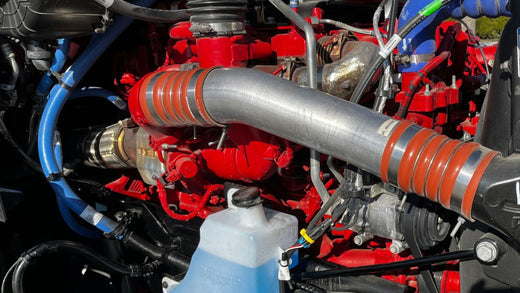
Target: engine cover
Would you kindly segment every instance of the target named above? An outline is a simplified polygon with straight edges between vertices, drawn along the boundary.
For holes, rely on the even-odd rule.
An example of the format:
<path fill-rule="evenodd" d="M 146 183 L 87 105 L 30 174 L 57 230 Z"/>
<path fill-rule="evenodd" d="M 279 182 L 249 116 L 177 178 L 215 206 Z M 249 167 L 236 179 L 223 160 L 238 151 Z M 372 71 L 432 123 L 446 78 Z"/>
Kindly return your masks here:
<path fill-rule="evenodd" d="M 102 20 L 106 10 L 93 1 L 80 1 L 68 0 L 64 1 L 54 0 L 47 1 L 43 0 L 10 0 L 0 2 L 0 34 L 7 35 L 18 38 L 27 38 L 43 40 L 51 40 L 59 38 L 69 37 L 93 33 L 95 29 L 103 27 Z"/>

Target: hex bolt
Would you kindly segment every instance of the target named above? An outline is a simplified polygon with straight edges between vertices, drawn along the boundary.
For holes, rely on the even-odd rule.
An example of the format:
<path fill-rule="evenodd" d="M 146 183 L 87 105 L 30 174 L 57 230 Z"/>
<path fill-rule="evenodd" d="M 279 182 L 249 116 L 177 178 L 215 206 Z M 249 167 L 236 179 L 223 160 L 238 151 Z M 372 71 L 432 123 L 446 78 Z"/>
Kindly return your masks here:
<path fill-rule="evenodd" d="M 450 237 L 454 237 L 462 225 L 463 224 L 465 223 L 465 219 L 464 218 L 459 216 L 457 220 L 457 222 L 450 234 Z"/>
<path fill-rule="evenodd" d="M 431 88 L 429 84 L 426 84 L 425 87 L 424 95 L 429 96 L 431 95 Z"/>
<path fill-rule="evenodd" d="M 354 237 L 354 243 L 359 246 L 366 242 L 367 241 L 373 238 L 374 236 L 370 234 L 362 233 L 364 234 L 359 234 Z"/>
<path fill-rule="evenodd" d="M 499 254 L 499 250 L 497 244 L 493 241 L 489 239 L 484 239 L 477 243 L 477 244 L 475 248 L 475 253 L 478 260 L 484 263 L 491 263 L 495 262 L 498 258 Z"/>
<path fill-rule="evenodd" d="M 455 75 L 452 75 L 452 83 L 451 87 L 454 89 L 458 89 L 457 84 L 457 79 Z"/>
<path fill-rule="evenodd" d="M 398 254 L 402 252 L 406 249 L 406 245 L 402 242 L 400 241 L 394 240 L 390 246 L 389 248 L 390 252 L 394 254 Z"/>

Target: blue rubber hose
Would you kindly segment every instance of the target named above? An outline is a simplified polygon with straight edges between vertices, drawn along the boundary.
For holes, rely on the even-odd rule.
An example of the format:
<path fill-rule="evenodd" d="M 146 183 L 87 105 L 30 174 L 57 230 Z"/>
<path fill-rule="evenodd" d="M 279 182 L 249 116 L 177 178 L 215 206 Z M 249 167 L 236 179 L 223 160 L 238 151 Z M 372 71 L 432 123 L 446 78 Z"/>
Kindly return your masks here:
<path fill-rule="evenodd" d="M 82 224 L 76 219 L 71 211 L 64 202 L 63 199 L 56 195 L 56 197 L 58 208 L 63 219 L 67 226 L 73 231 L 79 235 L 84 237 L 93 239 L 97 238 L 101 235 L 99 230 L 90 228 L 91 227 L 86 227 Z M 57 141 L 55 143 L 54 150 L 55 156 L 57 160 L 59 166 L 63 166 L 61 143 Z"/>
<path fill-rule="evenodd" d="M 58 39 L 58 46 L 56 50 L 52 61 L 51 66 L 49 71 L 45 73 L 37 87 L 36 91 L 36 95 L 40 96 L 44 96 L 48 94 L 50 90 L 54 83 L 52 76 L 54 74 L 59 74 L 62 70 L 65 64 L 70 48 L 70 39 Z"/>
<path fill-rule="evenodd" d="M 399 53 L 404 55 L 415 56 L 417 61 L 399 67 L 399 72 L 417 72 L 425 66 L 433 56 L 436 50 L 435 32 L 438 26 L 443 21 L 451 17 L 460 19 L 466 16 L 474 18 L 485 16 L 495 18 L 501 16 L 511 16 L 511 12 L 506 9 L 507 0 L 498 0 L 494 1 L 486 0 L 465 0 L 463 1 L 452 1 L 443 8 L 433 13 L 424 21 L 415 27 L 402 42 L 398 45 Z M 398 25 L 398 29 L 406 25 L 411 19 L 416 14 L 433 0 L 413 0 L 406 3 L 401 12 Z"/>
<path fill-rule="evenodd" d="M 85 87 L 87 88 L 76 89 L 70 94 L 69 100 L 87 97 L 98 97 L 106 100 L 111 103 L 115 105 L 118 109 L 123 110 L 127 109 L 127 103 L 116 94 L 108 90 L 102 88 L 94 87 Z"/>
<path fill-rule="evenodd" d="M 118 224 L 113 220 L 109 218 L 97 211 L 76 195 L 67 183 L 61 172 L 61 168 L 56 158 L 54 151 L 53 137 L 59 115 L 65 103 L 71 94 L 74 88 L 100 56 L 125 29 L 132 23 L 133 19 L 125 16 L 120 16 L 108 30 L 102 36 L 91 42 L 82 54 L 64 74 L 60 84 L 55 85 L 51 90 L 47 104 L 43 112 L 40 123 L 38 137 L 38 147 L 40 160 L 44 174 L 49 181 L 56 194 L 70 210 L 95 227 L 106 233 L 113 233 Z M 141 0 L 134 3 L 142 6 L 150 6 L 155 0 Z"/>

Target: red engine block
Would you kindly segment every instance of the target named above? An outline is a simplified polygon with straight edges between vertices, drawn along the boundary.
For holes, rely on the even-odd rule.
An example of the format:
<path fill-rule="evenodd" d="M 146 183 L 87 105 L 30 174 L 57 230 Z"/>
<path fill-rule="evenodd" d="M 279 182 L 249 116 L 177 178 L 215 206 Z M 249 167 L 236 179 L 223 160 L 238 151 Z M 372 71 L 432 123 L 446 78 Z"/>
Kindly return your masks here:
<path fill-rule="evenodd" d="M 167 171 L 158 178 L 156 187 L 148 187 L 141 182 L 125 177 L 108 185 L 112 190 L 144 200 L 158 200 L 168 215 L 179 220 L 188 220 L 197 216 L 203 218 L 225 207 L 225 201 L 222 195 L 224 181 L 259 185 L 263 197 L 271 206 L 284 211 L 302 210 L 301 220 L 307 223 L 321 206 L 320 198 L 308 179 L 308 161 L 298 161 L 296 155 L 302 147 L 254 128 L 242 125 L 232 125 L 228 128 L 185 128 L 155 132 L 150 138 L 150 145 L 158 154 Z M 446 22 L 437 31 L 438 60 L 423 72 L 403 74 L 401 86 L 403 90 L 396 95 L 395 101 L 398 105 L 406 106 L 405 118 L 427 128 L 431 128 L 442 134 L 447 125 L 455 125 L 465 121 L 460 129 L 472 131 L 475 111 L 474 101 L 464 102 L 460 94 L 478 89 L 485 74 L 484 58 L 480 57 L 474 46 L 475 41 L 462 31 L 459 23 Z M 272 28 L 255 31 L 248 27 L 246 35 L 195 38 L 191 32 L 189 21 L 175 25 L 170 31 L 171 40 L 167 49 L 167 56 L 162 71 L 180 71 L 183 64 L 198 63 L 200 67 L 224 66 L 229 67 L 246 67 L 252 60 L 259 61 L 289 58 L 301 58 L 305 56 L 305 42 L 300 33 L 292 26 Z M 340 233 L 336 232 L 323 238 L 318 254 L 320 258 L 348 267 L 371 265 L 404 260 L 412 258 L 406 251 L 400 254 L 393 254 L 388 250 L 389 241 L 377 238 L 362 247 L 354 247 L 351 240 L 355 232 L 348 231 Z M 441 292 L 459 292 L 459 278 L 455 263 L 447 266 L 443 274 Z M 407 274 L 385 275 L 381 277 L 417 288 L 416 269 Z M 327 180 L 326 186 L 331 192 L 338 184 L 334 178 Z M 323 25 L 315 25 L 317 39 L 325 35 Z M 322 10 L 314 9 L 313 17 L 321 18 Z M 486 48 L 490 57 L 496 48 Z M 184 211 L 180 214 L 172 205 Z M 143 78 L 138 84 L 149 82 Z M 414 91 L 407 91 L 412 85 Z"/>

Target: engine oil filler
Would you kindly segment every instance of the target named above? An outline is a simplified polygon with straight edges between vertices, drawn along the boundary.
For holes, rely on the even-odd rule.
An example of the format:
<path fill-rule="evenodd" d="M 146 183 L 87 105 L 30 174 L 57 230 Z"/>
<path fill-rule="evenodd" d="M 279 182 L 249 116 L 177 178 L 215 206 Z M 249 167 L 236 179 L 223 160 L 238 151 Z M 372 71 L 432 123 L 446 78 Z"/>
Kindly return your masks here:
<path fill-rule="evenodd" d="M 239 189 L 231 187 L 228 191 L 228 208 L 207 217 L 200 229 L 200 242 L 191 260 L 190 266 L 184 280 L 171 292 L 180 293 L 210 292 L 227 293 L 254 293 L 279 292 L 278 275 L 278 260 L 282 251 L 296 242 L 297 238 L 297 219 L 291 215 L 265 208 L 262 205 L 258 189 L 253 187 Z"/>

